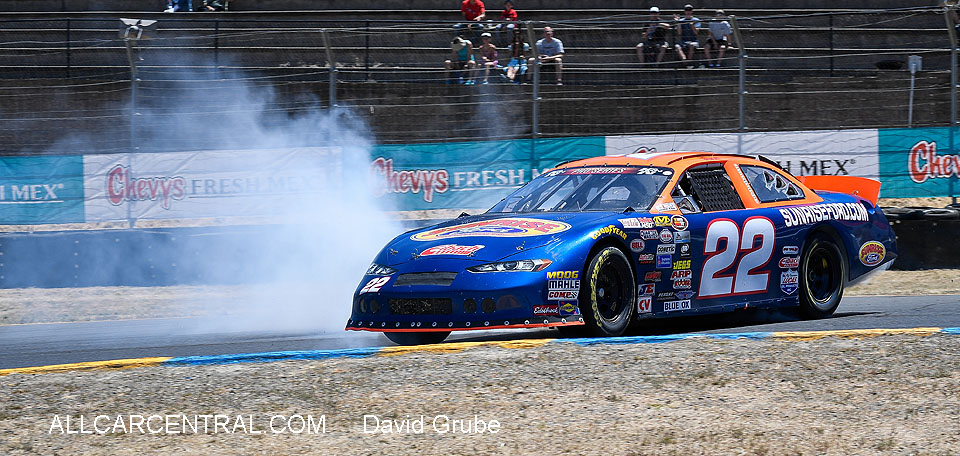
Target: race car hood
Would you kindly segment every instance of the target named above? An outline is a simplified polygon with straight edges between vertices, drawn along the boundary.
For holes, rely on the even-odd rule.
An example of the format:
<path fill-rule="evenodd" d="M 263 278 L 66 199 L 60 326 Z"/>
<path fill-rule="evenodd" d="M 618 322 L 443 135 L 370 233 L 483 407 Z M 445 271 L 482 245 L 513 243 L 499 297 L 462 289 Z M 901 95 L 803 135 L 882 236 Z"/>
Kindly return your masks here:
<path fill-rule="evenodd" d="M 425 228 L 404 233 L 391 241 L 377 257 L 377 262 L 386 265 L 394 265 L 427 258 L 457 258 L 480 263 L 496 261 L 515 254 L 569 238 L 580 237 L 586 232 L 594 231 L 597 224 L 622 214 L 607 212 L 581 212 L 576 213 L 524 214 L 488 214 L 462 217 Z"/>

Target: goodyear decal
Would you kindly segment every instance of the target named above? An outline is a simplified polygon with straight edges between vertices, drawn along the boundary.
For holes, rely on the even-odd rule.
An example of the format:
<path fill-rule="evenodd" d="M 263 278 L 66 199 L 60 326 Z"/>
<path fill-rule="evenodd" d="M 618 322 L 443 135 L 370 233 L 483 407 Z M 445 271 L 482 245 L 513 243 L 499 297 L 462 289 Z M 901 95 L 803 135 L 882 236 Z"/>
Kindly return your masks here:
<path fill-rule="evenodd" d="M 885 257 L 885 248 L 882 243 L 875 241 L 869 241 L 862 245 L 859 251 L 859 256 L 860 262 L 866 266 L 875 266 L 881 263 Z"/>
<path fill-rule="evenodd" d="M 461 237 L 483 236 L 488 237 L 521 237 L 556 234 L 570 229 L 572 225 L 562 222 L 548 220 L 525 218 L 500 218 L 469 223 L 434 229 L 411 235 L 410 239 L 417 241 L 430 241 Z"/>
<path fill-rule="evenodd" d="M 625 240 L 627 239 L 627 234 L 622 230 L 613 225 L 609 225 L 606 227 L 604 227 L 592 233 L 591 238 L 596 239 L 602 235 L 607 234 L 613 234 L 618 236 Z"/>
<path fill-rule="evenodd" d="M 860 203 L 827 203 L 779 209 L 787 227 L 802 225 L 824 221 L 834 220 L 851 221 L 869 221 L 869 215 L 865 207 Z"/>

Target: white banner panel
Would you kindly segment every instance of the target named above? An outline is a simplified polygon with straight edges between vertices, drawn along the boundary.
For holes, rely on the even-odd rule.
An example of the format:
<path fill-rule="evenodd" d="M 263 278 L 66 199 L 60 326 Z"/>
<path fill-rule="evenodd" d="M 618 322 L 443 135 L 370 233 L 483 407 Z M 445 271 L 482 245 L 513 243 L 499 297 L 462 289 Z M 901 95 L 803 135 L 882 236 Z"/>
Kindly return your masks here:
<path fill-rule="evenodd" d="M 793 132 L 677 134 L 671 135 L 607 136 L 606 141 L 606 155 L 628 154 L 638 152 L 698 151 L 752 155 L 762 155 L 774 161 L 794 175 L 851 175 L 876 179 L 879 177 L 879 137 L 877 129 L 860 129 L 854 130 L 801 131 Z"/>
<path fill-rule="evenodd" d="M 273 150 L 252 150 L 202 151 L 144 154 L 84 155 L 83 160 L 86 221 L 91 222 L 134 219 L 166 219 L 281 215 L 289 212 L 299 198 L 326 193 L 339 188 L 342 170 L 341 149 L 316 147 Z"/>

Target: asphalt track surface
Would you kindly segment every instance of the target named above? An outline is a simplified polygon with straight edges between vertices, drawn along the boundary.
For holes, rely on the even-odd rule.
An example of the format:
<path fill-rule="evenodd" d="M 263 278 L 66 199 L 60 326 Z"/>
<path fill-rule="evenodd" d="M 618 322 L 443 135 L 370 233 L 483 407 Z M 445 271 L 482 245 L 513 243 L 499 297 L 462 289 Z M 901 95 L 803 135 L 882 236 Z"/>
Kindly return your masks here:
<path fill-rule="evenodd" d="M 153 319 L 138 320 L 35 324 L 0 326 L 0 369 L 145 357 L 210 355 L 299 350 L 322 350 L 384 346 L 393 344 L 378 333 L 336 331 L 323 333 L 314 331 L 278 332 L 231 329 L 225 322 L 200 319 Z M 940 327 L 960 327 L 960 295 L 908 297 L 849 297 L 844 299 L 833 317 L 820 320 L 803 320 L 791 309 L 774 311 L 750 310 L 724 315 L 652 320 L 647 329 L 631 335 L 657 335 L 681 333 L 724 333 L 762 331 L 806 331 L 889 328 Z M 465 331 L 453 333 L 447 340 L 459 342 L 559 337 L 555 330 L 536 330 Z"/>

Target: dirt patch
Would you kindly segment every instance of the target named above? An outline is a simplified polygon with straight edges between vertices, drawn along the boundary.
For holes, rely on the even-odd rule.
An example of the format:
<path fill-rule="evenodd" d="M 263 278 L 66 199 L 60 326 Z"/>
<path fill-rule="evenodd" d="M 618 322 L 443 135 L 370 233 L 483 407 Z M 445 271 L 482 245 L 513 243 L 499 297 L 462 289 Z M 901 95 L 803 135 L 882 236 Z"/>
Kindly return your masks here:
<path fill-rule="evenodd" d="M 0 377 L 0 453 L 11 455 L 44 454 L 92 454 L 115 455 L 164 454 L 643 454 L 675 455 L 708 454 L 794 455 L 899 454 L 949 455 L 960 447 L 960 359 L 960 336 L 886 336 L 863 340 L 825 339 L 810 342 L 690 340 L 659 344 L 579 346 L 568 341 L 530 349 L 476 348 L 453 354 L 423 353 L 365 358 L 215 366 L 165 367 Z M 75 431 L 81 414 L 89 431 L 96 415 L 108 415 L 111 427 L 117 415 L 185 415 L 216 414 L 251 416 L 254 424 L 230 433 L 142 434 L 138 432 L 63 436 L 53 420 L 72 416 Z M 274 415 L 325 417 L 326 434 L 270 434 L 269 421 Z M 499 421 L 498 434 L 437 434 L 430 422 L 439 414 L 451 419 Z M 363 415 L 396 420 L 426 418 L 424 433 L 364 433 Z M 251 435 L 253 427 L 266 434 Z"/>

